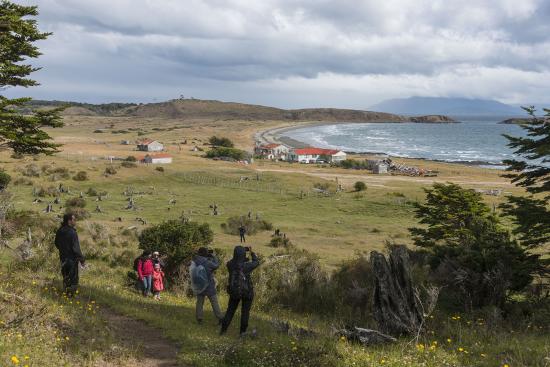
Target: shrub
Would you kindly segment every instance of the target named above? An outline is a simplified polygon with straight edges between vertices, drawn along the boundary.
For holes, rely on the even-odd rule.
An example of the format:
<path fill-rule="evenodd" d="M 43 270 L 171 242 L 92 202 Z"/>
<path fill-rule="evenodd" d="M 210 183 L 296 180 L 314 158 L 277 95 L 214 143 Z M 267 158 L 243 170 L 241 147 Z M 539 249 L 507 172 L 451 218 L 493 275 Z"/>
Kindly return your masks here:
<path fill-rule="evenodd" d="M 330 186 L 331 185 L 327 182 L 316 182 L 318 183 L 314 183 L 313 187 L 317 189 L 325 191 L 329 190 Z"/>
<path fill-rule="evenodd" d="M 278 236 L 274 236 L 271 240 L 269 246 L 277 248 L 281 247 L 286 248 L 293 246 L 289 238 L 287 237 Z"/>
<path fill-rule="evenodd" d="M 89 196 L 101 196 L 103 197 L 107 195 L 109 193 L 106 191 L 97 191 L 95 188 L 91 187 L 85 193 Z"/>
<path fill-rule="evenodd" d="M 2 170 L 0 170 L 0 191 L 2 191 L 6 189 L 8 185 L 11 180 L 11 176 L 4 171 Z"/>
<path fill-rule="evenodd" d="M 25 177 L 20 177 L 13 181 L 14 186 L 15 185 L 22 185 L 29 186 L 33 185 L 33 181 L 32 180 Z"/>
<path fill-rule="evenodd" d="M 121 164 L 122 167 L 127 168 L 136 168 L 137 166 L 137 164 L 133 162 L 129 161 L 123 161 Z"/>
<path fill-rule="evenodd" d="M 29 164 L 24 167 L 21 172 L 24 176 L 31 177 L 39 177 L 41 172 L 39 167 L 36 164 L 32 163 L 30 164 Z"/>
<path fill-rule="evenodd" d="M 56 167 L 56 168 L 48 170 L 47 173 L 50 175 L 63 179 L 67 179 L 70 177 L 70 173 L 68 169 L 64 167 Z"/>
<path fill-rule="evenodd" d="M 161 172 L 165 172 L 165 171 L 164 167 L 159 166 L 155 168 L 156 171 Z"/>
<path fill-rule="evenodd" d="M 359 192 L 362 191 L 366 190 L 366 185 L 365 183 L 361 181 L 357 181 L 356 183 L 355 181 L 354 187 L 355 191 Z"/>
<path fill-rule="evenodd" d="M 129 156 L 125 158 L 125 161 L 130 162 L 137 162 L 137 158 L 134 156 Z"/>
<path fill-rule="evenodd" d="M 233 148 L 234 146 L 233 142 L 229 139 L 225 137 L 219 137 L 213 136 L 209 138 L 209 142 L 212 146 L 219 147 Z"/>
<path fill-rule="evenodd" d="M 207 246 L 211 244 L 213 239 L 213 233 L 207 223 L 201 224 L 194 222 L 184 222 L 176 220 L 169 220 L 143 230 L 139 236 L 139 247 L 144 250 L 157 251 L 167 256 L 166 271 L 168 277 L 174 279 L 181 272 L 180 267 L 190 259 L 196 249 L 201 246 Z"/>
<path fill-rule="evenodd" d="M 239 161 L 245 159 L 247 155 L 245 151 L 238 149 L 234 148 L 222 147 L 217 147 L 208 151 L 205 156 L 208 158 L 228 158 L 233 159 Z"/>
<path fill-rule="evenodd" d="M 329 274 L 322 266 L 317 255 L 290 247 L 275 257 L 270 258 L 262 264 L 258 271 L 255 290 L 258 300 L 263 308 L 272 310 L 274 304 L 300 312 L 314 312 L 318 314 L 331 314 L 335 310 L 337 299 L 332 293 L 329 284 Z"/>
<path fill-rule="evenodd" d="M 95 130 L 94 129 L 93 133 L 104 133 L 104 131 L 99 129 Z"/>
<path fill-rule="evenodd" d="M 74 177 L 73 175 L 73 180 L 78 181 L 84 181 L 88 180 L 88 176 L 86 171 L 79 171 Z"/>
<path fill-rule="evenodd" d="M 362 161 L 360 161 L 353 159 L 347 159 L 340 162 L 335 163 L 336 166 L 347 169 L 368 169 L 368 164 L 366 160 Z"/>
<path fill-rule="evenodd" d="M 110 166 L 106 167 L 106 168 L 104 172 L 107 175 L 114 175 L 118 172 L 116 170 L 113 166 Z"/>
<path fill-rule="evenodd" d="M 247 234 L 251 235 L 255 234 L 260 231 L 268 230 L 269 231 L 273 229 L 272 223 L 262 219 L 258 220 L 250 219 L 246 216 L 233 216 L 228 218 L 226 223 L 223 223 L 222 228 L 226 233 L 234 235 L 239 235 L 239 228 L 242 224 L 246 228 Z"/>
<path fill-rule="evenodd" d="M 82 207 L 66 207 L 65 213 L 69 214 L 73 214 L 77 220 L 82 220 L 90 218 L 90 214 L 87 210 Z"/>
<path fill-rule="evenodd" d="M 67 208 L 83 208 L 86 206 L 86 202 L 85 199 L 79 197 L 75 197 L 67 200 L 65 204 Z"/>

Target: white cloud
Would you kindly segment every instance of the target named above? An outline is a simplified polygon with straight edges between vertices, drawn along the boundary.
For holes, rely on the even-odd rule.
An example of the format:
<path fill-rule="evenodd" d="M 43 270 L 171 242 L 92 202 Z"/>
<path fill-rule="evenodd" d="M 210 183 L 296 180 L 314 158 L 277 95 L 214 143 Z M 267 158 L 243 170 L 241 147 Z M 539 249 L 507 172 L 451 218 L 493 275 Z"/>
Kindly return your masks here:
<path fill-rule="evenodd" d="M 416 95 L 466 96 L 487 98 L 516 103 L 541 100 L 550 94 L 548 75 L 550 71 L 550 28 L 547 21 L 550 11 L 550 3 L 542 0 L 465 0 L 461 1 L 405 0 L 366 1 L 348 0 L 248 0 L 156 0 L 37 0 L 41 14 L 39 20 L 40 27 L 55 34 L 40 44 L 44 54 L 37 63 L 45 68 L 36 75 L 43 85 L 33 90 L 13 91 L 9 93 L 30 93 L 40 98 L 81 99 L 93 101 L 122 100 L 148 100 L 177 97 L 182 90 L 206 98 L 222 98 L 287 106 L 326 105 L 361 108 L 388 97 Z"/>

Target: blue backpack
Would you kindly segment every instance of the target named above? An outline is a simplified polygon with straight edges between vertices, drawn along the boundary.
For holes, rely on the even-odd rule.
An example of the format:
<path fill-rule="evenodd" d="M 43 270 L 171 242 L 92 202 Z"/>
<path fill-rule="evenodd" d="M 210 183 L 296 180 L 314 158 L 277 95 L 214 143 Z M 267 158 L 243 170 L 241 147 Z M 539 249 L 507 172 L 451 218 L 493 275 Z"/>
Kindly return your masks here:
<path fill-rule="evenodd" d="M 191 278 L 191 287 L 195 295 L 197 295 L 205 291 L 209 285 L 209 281 L 208 274 L 206 268 L 202 265 L 198 265 L 192 260 L 189 271 Z"/>

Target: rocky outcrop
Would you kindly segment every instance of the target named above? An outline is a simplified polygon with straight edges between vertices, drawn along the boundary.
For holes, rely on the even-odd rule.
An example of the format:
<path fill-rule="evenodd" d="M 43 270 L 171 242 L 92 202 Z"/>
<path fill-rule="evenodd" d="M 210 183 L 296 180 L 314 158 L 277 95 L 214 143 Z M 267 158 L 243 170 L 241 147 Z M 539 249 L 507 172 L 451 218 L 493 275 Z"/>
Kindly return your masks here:
<path fill-rule="evenodd" d="M 423 116 L 419 116 L 411 117 L 408 119 L 412 122 L 423 123 L 456 123 L 457 121 L 447 116 L 443 115 L 425 115 Z"/>

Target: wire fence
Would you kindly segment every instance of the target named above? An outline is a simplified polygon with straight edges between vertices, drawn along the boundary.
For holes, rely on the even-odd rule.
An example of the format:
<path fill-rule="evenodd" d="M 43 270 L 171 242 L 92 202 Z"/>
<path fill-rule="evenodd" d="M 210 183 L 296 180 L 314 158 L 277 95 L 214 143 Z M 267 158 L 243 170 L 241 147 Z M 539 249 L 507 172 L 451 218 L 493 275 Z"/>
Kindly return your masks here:
<path fill-rule="evenodd" d="M 264 182 L 260 179 L 252 179 L 245 176 L 238 178 L 233 178 L 223 177 L 194 172 L 183 172 L 177 174 L 177 177 L 181 179 L 185 182 L 200 185 L 206 185 L 255 192 L 263 192 L 284 195 L 292 195 L 299 196 L 301 191 L 294 189 L 290 189 L 274 182 Z"/>

